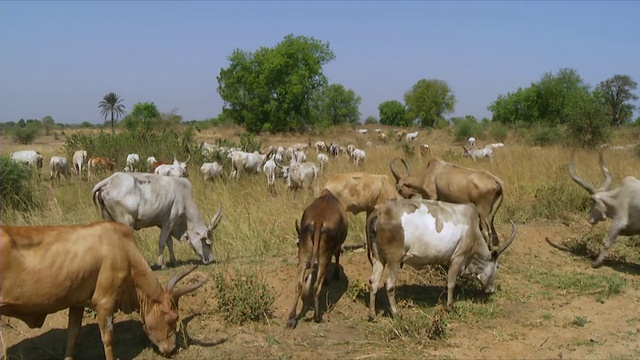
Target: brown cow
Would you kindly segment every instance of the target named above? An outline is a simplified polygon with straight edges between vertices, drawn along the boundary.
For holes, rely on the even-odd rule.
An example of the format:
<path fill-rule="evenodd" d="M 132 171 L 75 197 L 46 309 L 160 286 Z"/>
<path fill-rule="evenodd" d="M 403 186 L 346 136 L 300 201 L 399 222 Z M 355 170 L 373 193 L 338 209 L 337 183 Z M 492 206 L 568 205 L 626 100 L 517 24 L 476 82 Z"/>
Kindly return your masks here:
<path fill-rule="evenodd" d="M 319 322 L 323 319 L 319 309 L 320 296 L 328 265 L 331 261 L 331 256 L 335 257 L 336 266 L 333 276 L 334 280 L 339 280 L 339 261 L 341 246 L 346 238 L 348 226 L 346 213 L 340 201 L 328 190 L 323 190 L 320 196 L 305 209 L 299 227 L 297 219 L 295 223 L 298 236 L 298 259 L 299 267 L 295 298 L 287 323 L 288 328 L 295 328 L 297 323 L 297 317 L 296 313 L 298 301 L 301 297 L 306 297 L 310 292 L 310 288 L 314 277 L 312 271 L 317 263 L 315 281 L 313 286 L 314 302 L 314 321 Z"/>
<path fill-rule="evenodd" d="M 160 285 L 148 264 L 136 246 L 132 231 L 125 225 L 114 222 L 102 222 L 86 225 L 0 227 L 1 260 L 0 265 L 0 314 L 22 320 L 31 328 L 42 327 L 47 315 L 69 308 L 69 320 L 65 359 L 72 359 L 75 342 L 81 327 L 84 307 L 91 307 L 96 310 L 106 359 L 114 359 L 112 343 L 113 314 L 118 310 L 128 313 L 135 311 L 140 312 L 145 332 L 162 353 L 169 354 L 176 348 L 176 325 L 179 318 L 178 301 L 180 297 L 200 287 L 204 281 L 179 289 L 174 289 L 177 282 L 191 272 L 195 267 L 183 271 L 169 281 L 166 290 Z"/>
<path fill-rule="evenodd" d="M 488 245 L 494 247 L 498 245 L 499 241 L 494 225 L 495 214 L 501 205 L 504 197 L 504 184 L 498 177 L 486 171 L 467 168 L 446 162 L 441 159 L 433 158 L 428 161 L 425 170 L 419 174 L 412 176 L 408 165 L 404 159 L 400 159 L 407 171 L 406 176 L 402 176 L 396 171 L 394 163 L 399 159 L 395 158 L 390 164 L 390 169 L 396 180 L 396 190 L 405 198 L 419 198 L 444 201 L 452 203 L 473 203 L 476 207 L 480 220 L 480 227 L 484 238 Z"/>
<path fill-rule="evenodd" d="M 115 166 L 114 162 L 109 159 L 105 157 L 100 157 L 94 156 L 96 157 L 91 157 L 88 161 L 87 165 L 88 173 L 88 178 L 90 181 L 92 172 L 94 172 L 99 169 L 102 171 L 109 171 L 113 172 Z"/>
<path fill-rule="evenodd" d="M 368 216 L 374 211 L 376 207 L 383 204 L 392 199 L 402 198 L 395 189 L 390 177 L 386 175 L 363 173 L 355 172 L 357 173 L 345 173 L 333 174 L 327 181 L 324 188 L 328 190 L 338 198 L 348 212 L 357 215 L 364 210 Z"/>

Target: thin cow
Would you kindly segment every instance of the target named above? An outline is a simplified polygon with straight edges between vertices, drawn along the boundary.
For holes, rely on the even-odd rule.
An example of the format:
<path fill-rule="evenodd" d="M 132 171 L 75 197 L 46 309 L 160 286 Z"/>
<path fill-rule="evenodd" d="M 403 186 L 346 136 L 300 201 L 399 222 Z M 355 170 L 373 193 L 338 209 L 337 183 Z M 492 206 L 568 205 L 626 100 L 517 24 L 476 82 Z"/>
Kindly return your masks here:
<path fill-rule="evenodd" d="M 180 297 L 200 287 L 205 281 L 180 289 L 174 289 L 177 282 L 192 271 L 195 267 L 182 272 L 171 279 L 165 290 L 159 283 L 146 261 L 136 246 L 131 230 L 122 224 L 111 222 L 102 222 L 86 225 L 0 227 L 1 260 L 0 265 L 0 314 L 22 320 L 31 328 L 42 327 L 47 315 L 69 308 L 69 319 L 65 359 L 72 360 L 75 342 L 81 327 L 84 307 L 91 307 L 96 311 L 106 359 L 114 359 L 112 344 L 113 314 L 118 310 L 128 313 L 139 311 L 145 332 L 162 353 L 167 355 L 173 352 L 176 346 L 176 326 L 179 316 L 177 303 Z"/>
<path fill-rule="evenodd" d="M 212 248 L 214 236 L 214 230 L 219 223 L 222 208 L 221 206 L 208 225 L 203 220 L 195 203 L 192 192 L 192 186 L 189 179 L 144 173 L 128 173 L 118 172 L 95 185 L 92 191 L 92 199 L 99 208 L 103 219 L 118 221 L 135 230 L 156 226 L 161 229 L 159 243 L 157 265 L 164 268 L 163 255 L 165 243 L 169 250 L 170 262 L 175 263 L 172 238 L 189 241 L 193 249 L 201 258 L 204 264 L 211 263 L 214 259 Z"/>

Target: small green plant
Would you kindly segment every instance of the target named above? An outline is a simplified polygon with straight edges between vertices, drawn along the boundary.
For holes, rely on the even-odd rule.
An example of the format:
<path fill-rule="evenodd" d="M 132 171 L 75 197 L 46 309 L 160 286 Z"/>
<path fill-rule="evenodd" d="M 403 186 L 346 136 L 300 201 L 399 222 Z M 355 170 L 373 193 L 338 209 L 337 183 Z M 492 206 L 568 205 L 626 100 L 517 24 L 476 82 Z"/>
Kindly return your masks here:
<path fill-rule="evenodd" d="M 250 133 L 244 133 L 240 135 L 240 147 L 244 150 L 242 151 L 249 152 L 260 151 L 262 147 L 262 146 L 261 142 L 257 140 L 254 134 Z"/>
<path fill-rule="evenodd" d="M 444 308 L 438 308 L 431 317 L 420 311 L 413 316 L 401 317 L 394 318 L 391 323 L 391 330 L 390 339 L 407 339 L 416 340 L 422 343 L 426 339 L 431 341 L 445 339 L 447 336 L 447 314 Z"/>
<path fill-rule="evenodd" d="M 583 327 L 587 324 L 588 320 L 586 317 L 581 316 L 577 316 L 573 318 L 571 322 L 571 325 L 578 327 Z"/>
<path fill-rule="evenodd" d="M 414 156 L 415 154 L 415 145 L 408 143 L 402 143 L 401 147 L 403 151 L 404 155 L 404 156 L 409 158 Z"/>
<path fill-rule="evenodd" d="M 347 295 L 350 299 L 354 301 L 359 300 L 367 300 L 365 295 L 369 289 L 369 285 L 360 279 L 356 279 L 356 280 L 350 283 L 347 290 Z"/>
<path fill-rule="evenodd" d="M 35 190 L 31 182 L 33 169 L 24 164 L 13 161 L 7 155 L 0 157 L 0 202 L 3 209 L 6 207 L 21 211 L 28 211 L 35 208 L 40 207 L 41 203 L 37 199 L 35 195 Z"/>
<path fill-rule="evenodd" d="M 271 316 L 271 307 L 275 298 L 271 289 L 263 279 L 253 272 L 243 271 L 238 271 L 233 273 L 219 273 L 215 274 L 214 279 L 215 286 L 218 294 L 218 300 L 217 307 L 227 322 L 234 324 L 240 325 L 248 321 L 259 321 L 267 318 Z"/>

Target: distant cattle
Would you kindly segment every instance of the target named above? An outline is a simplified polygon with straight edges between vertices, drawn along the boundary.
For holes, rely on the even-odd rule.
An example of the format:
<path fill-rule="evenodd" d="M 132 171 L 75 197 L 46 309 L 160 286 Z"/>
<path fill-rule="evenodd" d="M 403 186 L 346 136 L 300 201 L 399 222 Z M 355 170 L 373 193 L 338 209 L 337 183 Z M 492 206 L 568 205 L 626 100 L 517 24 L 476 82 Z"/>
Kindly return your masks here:
<path fill-rule="evenodd" d="M 95 175 L 98 170 L 103 171 L 114 171 L 114 166 L 115 166 L 114 162 L 109 159 L 105 157 L 100 157 L 94 156 L 96 157 L 91 157 L 88 161 L 88 167 L 87 165 L 88 173 L 88 178 L 90 181 L 92 174 Z"/>
<path fill-rule="evenodd" d="M 63 175 L 65 178 L 68 185 L 70 176 L 70 170 L 68 164 L 67 157 L 53 156 L 50 160 L 49 166 L 52 184 L 56 183 L 60 184 L 60 175 Z"/>

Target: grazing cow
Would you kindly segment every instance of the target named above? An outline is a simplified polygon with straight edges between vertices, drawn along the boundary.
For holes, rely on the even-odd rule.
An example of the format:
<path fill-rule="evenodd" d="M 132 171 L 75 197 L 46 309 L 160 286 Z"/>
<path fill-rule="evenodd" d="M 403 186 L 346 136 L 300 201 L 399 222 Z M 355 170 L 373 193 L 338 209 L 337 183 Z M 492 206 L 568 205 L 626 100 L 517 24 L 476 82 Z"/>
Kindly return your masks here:
<path fill-rule="evenodd" d="M 493 151 L 491 147 L 487 147 L 480 149 L 470 148 L 466 148 L 463 144 L 462 146 L 464 151 L 463 153 L 463 157 L 469 157 L 473 159 L 473 161 L 477 161 L 478 158 L 488 158 L 491 163 L 492 163 L 493 159 Z"/>
<path fill-rule="evenodd" d="M 219 151 L 219 147 L 216 145 L 208 143 L 204 141 L 200 144 L 200 149 L 202 156 L 206 159 L 210 159 Z"/>
<path fill-rule="evenodd" d="M 127 172 L 135 172 L 139 171 L 140 162 L 140 156 L 134 153 L 132 154 L 127 155 L 126 160 L 124 171 Z"/>
<path fill-rule="evenodd" d="M 322 151 L 327 151 L 327 146 L 325 142 L 323 141 L 317 141 L 315 144 L 315 148 L 317 153 L 319 153 Z"/>
<path fill-rule="evenodd" d="M 172 238 L 189 241 L 193 249 L 206 265 L 214 260 L 212 249 L 214 237 L 214 230 L 219 222 L 222 209 L 221 206 L 208 225 L 203 220 L 199 212 L 193 197 L 191 184 L 188 179 L 144 173 L 126 173 L 118 172 L 103 180 L 94 186 L 92 193 L 93 202 L 99 207 L 103 219 L 118 221 L 135 230 L 156 226 L 161 229 L 160 233 L 157 265 L 163 267 L 163 255 L 165 243 L 169 250 L 170 262 L 175 263 Z"/>
<path fill-rule="evenodd" d="M 419 134 L 419 132 L 417 131 L 414 132 L 406 134 L 405 138 L 407 142 L 412 142 L 416 140 Z"/>
<path fill-rule="evenodd" d="M 493 143 L 487 146 L 488 147 L 495 149 L 500 148 L 501 148 L 505 146 L 504 143 Z"/>
<path fill-rule="evenodd" d="M 187 165 L 191 158 L 189 154 L 187 160 L 184 162 L 179 162 L 174 155 L 174 160 L 171 165 L 165 164 L 157 166 L 154 171 L 155 175 L 161 175 L 173 177 L 188 177 L 188 170 Z"/>
<path fill-rule="evenodd" d="M 35 226 L 9 227 L 1 225 L 0 298 L 0 314 L 22 320 L 31 328 L 40 328 L 48 315 L 68 308 L 69 318 L 65 359 L 72 359 L 77 336 L 81 329 L 84 307 L 90 306 L 96 311 L 106 359 L 111 360 L 115 359 L 112 346 L 113 316 L 117 310 L 127 313 L 139 312 L 147 335 L 163 354 L 170 355 L 176 348 L 176 326 L 179 319 L 178 301 L 181 296 L 193 291 L 202 285 L 204 280 L 183 288 L 175 288 L 176 283 L 191 272 L 195 267 L 182 271 L 168 282 L 166 290 L 160 284 L 137 247 L 131 230 L 122 224 L 111 222 L 101 222 L 87 225 Z"/>
<path fill-rule="evenodd" d="M 322 154 L 318 154 L 317 159 L 318 164 L 321 172 L 322 172 L 328 163 L 328 159 L 329 160 L 327 155 L 320 153 Z"/>
<path fill-rule="evenodd" d="M 222 165 L 216 162 L 212 162 L 210 163 L 203 163 L 200 169 L 204 181 L 213 180 L 222 176 L 223 169 Z"/>
<path fill-rule="evenodd" d="M 156 158 L 153 156 L 149 156 L 146 160 L 147 167 L 147 171 L 149 172 L 153 172 L 155 169 L 154 164 L 156 164 L 158 162 Z M 160 165 L 159 163 L 158 166 Z"/>
<path fill-rule="evenodd" d="M 469 137 L 468 140 L 468 146 L 470 149 L 474 149 L 476 145 L 476 139 L 473 137 Z"/>
<path fill-rule="evenodd" d="M 79 178 L 82 179 L 82 169 L 84 165 L 87 161 L 87 154 L 86 150 L 78 150 L 76 151 L 75 151 L 72 158 L 73 166 L 74 170 L 77 171 Z"/>
<path fill-rule="evenodd" d="M 612 220 L 612 225 L 602 250 L 596 261 L 591 265 L 595 268 L 600 267 L 609 249 L 616 239 L 618 235 L 629 236 L 640 235 L 640 181 L 637 177 L 629 176 L 625 177 L 618 188 L 610 190 L 613 179 L 608 169 L 605 164 L 602 151 L 599 153 L 599 160 L 600 166 L 604 179 L 603 185 L 599 188 L 594 187 L 576 175 L 573 162 L 574 151 L 569 162 L 569 172 L 572 179 L 578 184 L 588 191 L 591 196 L 592 202 L 592 206 L 589 218 L 589 224 L 594 225 L 608 217 Z"/>
<path fill-rule="evenodd" d="M 230 178 L 239 178 L 240 172 L 245 171 L 248 173 L 260 173 L 261 167 L 266 160 L 266 154 L 261 154 L 256 151 L 252 153 L 248 153 L 243 151 L 235 151 L 230 155 L 231 159 L 232 170 L 230 173 Z"/>
<path fill-rule="evenodd" d="M 358 128 L 357 133 L 363 135 L 368 133 L 368 130 L 366 129 L 359 129 Z"/>
<path fill-rule="evenodd" d="M 366 154 L 364 150 L 359 149 L 355 148 L 351 153 L 351 158 L 353 162 L 356 166 L 359 166 L 364 163 L 366 156 Z"/>
<path fill-rule="evenodd" d="M 408 165 L 402 158 L 401 160 L 407 171 L 406 176 L 400 176 L 393 165 L 399 159 L 395 158 L 390 164 L 390 169 L 396 180 L 396 190 L 405 198 L 420 197 L 424 199 L 437 200 L 453 203 L 473 203 L 478 211 L 482 233 L 487 243 L 494 247 L 498 245 L 498 237 L 494 227 L 495 214 L 501 206 L 504 196 L 504 184 L 498 177 L 484 170 L 471 169 L 452 164 L 437 158 L 433 158 L 427 161 L 426 167 L 421 174 L 412 176 Z"/>
<path fill-rule="evenodd" d="M 347 152 L 347 156 L 348 154 L 351 158 L 351 156 L 353 152 L 356 148 L 357 147 L 353 144 L 349 144 L 349 146 L 348 144 L 346 150 Z"/>
<path fill-rule="evenodd" d="M 334 158 L 340 155 L 340 145 L 332 143 L 329 147 L 329 155 L 330 155 Z"/>
<path fill-rule="evenodd" d="M 407 135 L 406 131 L 401 131 L 396 134 L 396 138 L 398 142 L 403 141 L 401 140 L 405 139 L 406 133 Z"/>
<path fill-rule="evenodd" d="M 339 259 L 342 245 L 347 235 L 348 221 L 344 208 L 338 199 L 328 190 L 324 190 L 317 199 L 304 210 L 300 224 L 296 220 L 295 226 L 298 237 L 298 264 L 299 268 L 294 301 L 287 323 L 288 328 L 295 328 L 298 320 L 296 312 L 299 299 L 307 297 L 311 291 L 311 286 L 314 278 L 313 288 L 314 308 L 314 322 L 322 322 L 322 316 L 320 309 L 320 296 L 323 284 L 331 257 L 335 257 L 335 269 L 333 273 L 333 279 L 340 280 Z M 315 278 L 313 275 L 314 267 L 316 272 Z"/>
<path fill-rule="evenodd" d="M 64 176 L 68 185 L 70 178 L 70 170 L 68 166 L 68 162 L 66 157 L 52 156 L 50 160 L 49 166 L 52 184 L 55 184 L 56 180 L 60 185 L 60 174 L 64 175 Z"/>
<path fill-rule="evenodd" d="M 427 144 L 422 144 L 420 147 L 419 152 L 422 157 L 425 158 L 430 154 L 430 146 Z"/>
<path fill-rule="evenodd" d="M 311 189 L 317 178 L 318 170 L 314 163 L 304 162 L 305 163 L 292 162 L 288 167 L 286 171 L 285 179 L 287 188 L 293 190 L 298 190 L 304 187 Z M 279 167 L 281 165 L 275 164 Z"/>
<path fill-rule="evenodd" d="M 41 170 L 43 166 L 43 162 L 44 160 L 41 154 L 36 151 L 32 150 L 22 150 L 10 153 L 10 157 L 13 161 L 23 163 L 36 169 L 38 174 L 38 178 L 41 178 Z"/>
<path fill-rule="evenodd" d="M 448 283 L 447 306 L 451 310 L 453 306 L 453 294 L 457 277 L 463 273 L 477 275 L 485 291 L 489 293 L 493 292 L 499 256 L 514 240 L 516 233 L 515 223 L 511 222 L 513 228 L 511 237 L 499 248 L 488 247 L 479 229 L 477 211 L 473 204 L 457 204 L 427 200 L 398 199 L 388 202 L 373 213 L 366 222 L 368 257 L 373 267 L 370 284 L 369 320 L 375 317 L 375 301 L 383 271 L 387 268 L 387 277 L 385 284 L 389 300 L 391 314 L 395 316 L 397 312 L 395 297 L 395 283 L 399 271 L 404 263 L 418 269 L 428 265 L 442 265 L 448 268 Z"/>
<path fill-rule="evenodd" d="M 106 171 L 113 171 L 115 166 L 114 162 L 109 159 L 105 157 L 91 157 L 88 161 L 88 167 L 87 165 L 88 173 L 88 180 L 90 180 L 93 172 L 94 175 L 97 170 Z"/>
<path fill-rule="evenodd" d="M 357 173 L 344 173 L 332 174 L 325 184 L 324 188 L 328 190 L 336 196 L 344 206 L 347 211 L 357 216 L 362 211 L 366 212 L 367 217 L 379 206 L 392 199 L 400 198 L 389 176 L 385 175 L 355 172 Z"/>
<path fill-rule="evenodd" d="M 388 135 L 384 133 L 380 132 L 378 135 L 379 140 L 381 140 L 381 141 L 386 143 L 388 139 Z"/>
<path fill-rule="evenodd" d="M 307 158 L 305 153 L 302 151 L 296 151 L 291 161 L 294 162 L 301 163 L 306 162 Z"/>

